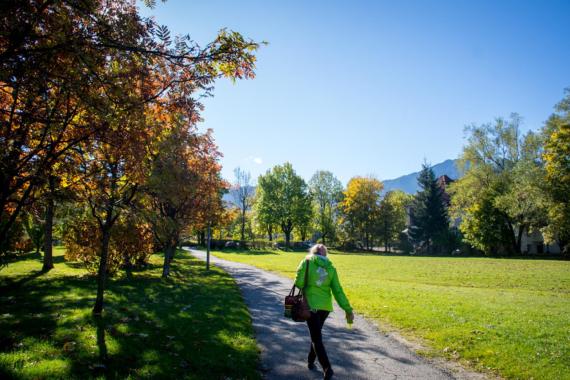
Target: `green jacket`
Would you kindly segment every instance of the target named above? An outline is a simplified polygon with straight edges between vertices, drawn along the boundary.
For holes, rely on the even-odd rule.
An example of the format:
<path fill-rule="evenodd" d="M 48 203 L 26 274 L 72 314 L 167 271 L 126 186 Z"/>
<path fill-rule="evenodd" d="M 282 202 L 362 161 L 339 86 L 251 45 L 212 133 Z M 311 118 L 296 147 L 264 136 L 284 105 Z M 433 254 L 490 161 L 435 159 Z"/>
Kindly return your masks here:
<path fill-rule="evenodd" d="M 312 310 L 322 310 L 333 311 L 331 291 L 340 307 L 347 312 L 352 312 L 352 308 L 342 288 L 335 268 L 330 260 L 326 257 L 318 255 L 309 255 L 298 265 L 295 284 L 298 288 L 303 289 L 304 286 L 306 266 L 306 259 L 309 259 L 309 266 L 308 285 L 305 292 L 309 305 Z"/>

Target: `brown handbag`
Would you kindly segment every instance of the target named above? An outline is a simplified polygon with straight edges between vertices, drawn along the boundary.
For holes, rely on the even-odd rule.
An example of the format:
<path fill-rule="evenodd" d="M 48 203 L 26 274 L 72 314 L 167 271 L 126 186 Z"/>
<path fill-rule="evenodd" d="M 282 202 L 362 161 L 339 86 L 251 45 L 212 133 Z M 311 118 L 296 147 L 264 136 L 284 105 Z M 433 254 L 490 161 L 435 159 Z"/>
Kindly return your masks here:
<path fill-rule="evenodd" d="M 311 315 L 309 306 L 307 300 L 305 296 L 305 290 L 307 286 L 308 280 L 309 264 L 309 260 L 306 260 L 305 280 L 303 289 L 300 289 L 298 294 L 295 295 L 295 286 L 294 284 L 288 296 L 285 297 L 285 304 L 284 302 L 285 310 L 284 314 L 286 318 L 290 318 L 296 322 L 304 322 L 308 320 Z"/>

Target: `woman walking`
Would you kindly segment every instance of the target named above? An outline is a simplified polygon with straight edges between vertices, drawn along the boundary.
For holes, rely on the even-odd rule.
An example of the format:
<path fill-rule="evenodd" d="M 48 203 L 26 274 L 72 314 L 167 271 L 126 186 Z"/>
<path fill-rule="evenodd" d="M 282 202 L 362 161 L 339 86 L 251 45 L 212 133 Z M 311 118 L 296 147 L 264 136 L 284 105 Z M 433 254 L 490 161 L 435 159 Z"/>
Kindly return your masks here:
<path fill-rule="evenodd" d="M 309 267 L 307 285 L 305 289 L 305 293 L 311 312 L 311 316 L 307 322 L 311 339 L 311 345 L 308 357 L 308 369 L 315 369 L 315 359 L 318 359 L 324 371 L 324 379 L 330 379 L 334 373 L 331 367 L 322 339 L 321 331 L 325 321 L 329 314 L 333 310 L 331 292 L 340 307 L 345 311 L 347 322 L 352 323 L 354 317 L 352 312 L 352 308 L 342 289 L 336 270 L 332 263 L 327 256 L 327 248 L 322 244 L 317 244 L 311 248 L 308 256 L 299 264 L 296 277 L 295 284 L 298 288 L 303 289 L 305 278 L 305 273 L 308 261 Z"/>

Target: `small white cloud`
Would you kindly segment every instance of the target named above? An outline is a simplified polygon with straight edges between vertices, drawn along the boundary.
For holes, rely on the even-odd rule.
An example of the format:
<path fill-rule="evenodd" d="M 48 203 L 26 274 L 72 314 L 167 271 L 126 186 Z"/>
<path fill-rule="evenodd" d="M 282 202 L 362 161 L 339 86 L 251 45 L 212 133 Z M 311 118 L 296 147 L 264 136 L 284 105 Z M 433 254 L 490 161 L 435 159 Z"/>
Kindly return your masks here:
<path fill-rule="evenodd" d="M 259 165 L 263 163 L 262 158 L 258 157 L 254 157 L 256 158 L 253 158 L 253 162 Z"/>

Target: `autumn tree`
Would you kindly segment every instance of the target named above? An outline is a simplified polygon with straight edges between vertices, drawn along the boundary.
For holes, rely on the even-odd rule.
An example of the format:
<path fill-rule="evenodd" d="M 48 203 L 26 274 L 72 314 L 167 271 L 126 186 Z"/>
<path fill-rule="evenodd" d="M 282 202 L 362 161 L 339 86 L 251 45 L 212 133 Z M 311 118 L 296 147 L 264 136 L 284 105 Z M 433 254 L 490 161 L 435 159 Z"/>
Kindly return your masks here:
<path fill-rule="evenodd" d="M 241 242 L 245 240 L 246 214 L 251 208 L 255 192 L 254 188 L 251 184 L 251 174 L 238 167 L 234 170 L 235 180 L 232 190 L 232 195 L 234 198 L 235 202 L 238 206 L 240 211 L 240 219 L 241 223 L 240 238 Z"/>
<path fill-rule="evenodd" d="M 547 206 L 549 222 L 544 231 L 548 241 L 557 241 L 564 254 L 570 255 L 570 89 L 566 89 L 564 99 L 556 105 L 556 112 L 549 118 L 544 127 L 542 133 L 545 139 L 544 156 L 546 175 L 545 192 L 548 200 Z"/>
<path fill-rule="evenodd" d="M 323 244 L 327 244 L 327 239 L 332 242 L 336 237 L 336 232 L 339 220 L 339 205 L 342 200 L 342 195 L 343 187 L 341 182 L 329 171 L 317 171 L 312 177 L 309 182 L 309 191 L 313 200 L 314 218 L 314 224 L 319 234 Z"/>
<path fill-rule="evenodd" d="M 137 12 L 137 6 L 134 2 L 123 0 L 108 2 L 100 0 L 72 1 L 56 1 L 25 0 L 1 2 L 0 9 L 0 112 L 1 121 L 0 138 L 4 143 L 0 158 L 0 241 L 4 241 L 23 208 L 33 202 L 33 193 L 62 157 L 105 130 L 112 127 L 110 123 L 92 121 L 106 110 L 106 103 L 111 102 L 125 109 L 143 107 L 147 103 L 155 103 L 175 87 L 184 87 L 178 100 L 181 104 L 193 102 L 190 98 L 197 93 L 210 94 L 214 80 L 223 75 L 234 79 L 253 77 L 254 53 L 259 45 L 244 38 L 238 33 L 222 29 L 214 41 L 202 48 L 185 36 L 171 38 L 169 31 L 151 19 L 142 19 Z M 153 82 L 155 86 L 141 86 L 135 97 L 124 87 L 130 84 L 143 84 Z"/>
<path fill-rule="evenodd" d="M 354 242 L 362 242 L 366 250 L 372 250 L 375 234 L 375 228 L 378 220 L 380 208 L 381 192 L 383 188 L 383 184 L 377 179 L 370 177 L 353 177 L 348 183 L 346 188 L 341 206 L 343 211 L 344 227 L 348 234 L 348 238 Z"/>
<path fill-rule="evenodd" d="M 148 196 L 151 205 L 146 216 L 152 225 L 155 236 L 164 251 L 163 278 L 168 277 L 170 272 L 170 264 L 183 232 L 190 227 L 210 223 L 216 223 L 221 213 L 220 195 L 225 185 L 220 176 L 220 166 L 218 162 L 220 155 L 214 143 L 211 131 L 204 134 L 200 134 L 188 125 L 183 123 L 177 126 L 169 136 L 159 145 L 158 152 L 152 163 L 151 173 L 145 186 L 145 192 Z"/>
<path fill-rule="evenodd" d="M 256 207 L 259 219 L 263 221 L 266 225 L 276 225 L 280 226 L 281 230 L 285 235 L 286 247 L 289 248 L 290 244 L 291 234 L 294 228 L 301 226 L 310 218 L 311 208 L 310 196 L 305 181 L 299 176 L 295 172 L 290 162 L 283 165 L 278 165 L 267 171 L 265 175 L 261 175 L 258 180 L 258 194 Z"/>

